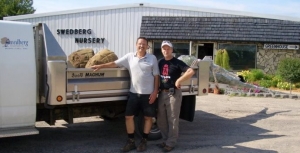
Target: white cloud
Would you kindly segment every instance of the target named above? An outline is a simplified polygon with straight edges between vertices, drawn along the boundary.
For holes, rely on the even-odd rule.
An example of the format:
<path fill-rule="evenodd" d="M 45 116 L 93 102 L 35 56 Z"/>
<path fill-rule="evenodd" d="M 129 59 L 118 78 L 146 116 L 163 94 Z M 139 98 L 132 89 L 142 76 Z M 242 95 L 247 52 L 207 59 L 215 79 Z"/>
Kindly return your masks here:
<path fill-rule="evenodd" d="M 229 3 L 227 2 L 229 1 L 222 1 L 206 0 L 179 0 L 179 2 L 182 2 L 184 4 L 194 6 L 202 7 L 207 8 L 205 7 L 212 8 L 222 9 L 231 10 L 242 11 L 246 9 L 246 6 L 244 4 L 240 4 L 236 3 L 237 4 Z"/>
<path fill-rule="evenodd" d="M 59 0 L 35 0 L 33 4 L 33 7 L 36 8 L 36 12 L 34 13 L 42 13 L 49 12 L 62 11 L 76 9 L 81 9 L 93 7 L 97 7 L 111 5 L 116 5 L 126 3 L 137 3 L 138 0 L 128 0 L 124 2 L 125 1 L 119 0 L 102 1 L 96 0 Z"/>
<path fill-rule="evenodd" d="M 281 0 L 271 0 L 273 1 L 265 0 L 243 0 L 238 1 L 232 0 L 177 0 L 182 4 L 186 4 L 198 7 L 205 7 L 221 9 L 240 11 L 250 12 L 262 14 L 269 14 L 285 16 L 297 17 L 298 19 L 300 16 L 300 10 L 297 8 L 300 8 L 300 3 L 296 0 L 285 0 L 284 2 Z"/>
<path fill-rule="evenodd" d="M 274 4 L 264 5 L 264 7 L 269 7 L 271 8 L 267 10 L 273 10 L 272 12 L 275 14 L 283 14 L 285 15 L 299 17 L 300 15 L 300 9 L 299 11 L 300 6 L 300 2 L 292 2 L 290 3 L 285 3 L 281 5 L 277 4 L 278 5 Z"/>
<path fill-rule="evenodd" d="M 43 0 L 45 1 L 41 0 L 36 0 L 35 2 L 34 0 L 33 6 L 36 10 L 35 14 L 36 13 L 53 12 L 57 11 L 73 9 L 78 8 L 78 6 L 77 8 L 75 4 L 75 6 L 69 3 L 67 3 L 63 1 L 62 1 L 58 3 L 58 2 L 54 0 L 53 1 Z"/>
<path fill-rule="evenodd" d="M 165 5 L 169 4 L 176 5 L 185 5 L 197 7 L 222 9 L 238 11 L 258 13 L 261 14 L 269 14 L 295 17 L 299 18 L 300 16 L 300 1 L 296 0 L 284 0 L 286 1 L 278 0 L 219 0 L 163 0 L 165 1 L 157 0 L 126 0 L 128 1 L 116 0 L 103 1 L 95 0 L 84 0 L 86 1 L 80 0 L 35 0 L 33 6 L 37 9 L 35 13 L 39 13 L 59 11 L 75 9 L 80 9 L 92 7 L 95 7 L 111 5 L 115 5 L 127 3 L 137 3 L 141 2 L 150 3 L 165 3 L 161 5 Z"/>

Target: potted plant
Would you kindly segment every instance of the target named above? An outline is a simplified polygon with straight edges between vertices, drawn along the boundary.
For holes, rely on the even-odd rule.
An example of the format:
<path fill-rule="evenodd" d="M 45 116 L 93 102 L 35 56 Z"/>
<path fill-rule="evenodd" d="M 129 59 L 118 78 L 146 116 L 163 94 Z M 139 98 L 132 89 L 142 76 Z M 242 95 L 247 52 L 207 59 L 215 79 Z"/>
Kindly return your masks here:
<path fill-rule="evenodd" d="M 212 70 L 212 73 L 214 78 L 215 86 L 213 92 L 215 94 L 219 94 L 219 89 L 218 82 L 216 76 L 216 70 Z"/>

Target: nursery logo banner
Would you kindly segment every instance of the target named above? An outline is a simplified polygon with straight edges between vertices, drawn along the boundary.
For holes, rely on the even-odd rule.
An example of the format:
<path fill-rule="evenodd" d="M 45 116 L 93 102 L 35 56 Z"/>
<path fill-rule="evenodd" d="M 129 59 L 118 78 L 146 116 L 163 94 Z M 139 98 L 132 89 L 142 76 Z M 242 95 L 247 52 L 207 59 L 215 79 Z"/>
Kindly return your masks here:
<path fill-rule="evenodd" d="M 1 43 L 3 46 L 4 47 L 8 49 L 18 49 L 18 48 L 22 49 L 20 48 L 24 49 L 24 47 L 27 48 L 28 46 L 28 41 L 24 41 L 20 39 L 12 40 L 8 39 L 10 38 L 4 37 L 2 38 L 1 39 Z"/>

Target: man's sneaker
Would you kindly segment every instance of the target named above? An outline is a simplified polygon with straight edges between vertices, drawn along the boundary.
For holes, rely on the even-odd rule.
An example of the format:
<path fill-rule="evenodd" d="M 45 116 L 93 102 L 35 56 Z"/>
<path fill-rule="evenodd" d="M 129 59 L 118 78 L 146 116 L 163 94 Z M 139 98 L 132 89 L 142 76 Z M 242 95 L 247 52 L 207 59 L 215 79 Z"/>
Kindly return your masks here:
<path fill-rule="evenodd" d="M 144 138 L 143 138 L 140 143 L 137 149 L 138 152 L 141 152 L 146 150 L 147 148 L 147 140 Z"/>
<path fill-rule="evenodd" d="M 171 147 L 167 145 L 163 148 L 163 152 L 169 152 L 173 150 L 174 148 L 175 147 Z"/>
<path fill-rule="evenodd" d="M 128 152 L 134 149 L 136 149 L 136 147 L 134 139 L 128 139 L 125 145 L 121 150 L 123 152 Z"/>
<path fill-rule="evenodd" d="M 155 145 L 160 148 L 164 148 L 166 145 L 164 142 L 162 143 L 161 143 Z"/>

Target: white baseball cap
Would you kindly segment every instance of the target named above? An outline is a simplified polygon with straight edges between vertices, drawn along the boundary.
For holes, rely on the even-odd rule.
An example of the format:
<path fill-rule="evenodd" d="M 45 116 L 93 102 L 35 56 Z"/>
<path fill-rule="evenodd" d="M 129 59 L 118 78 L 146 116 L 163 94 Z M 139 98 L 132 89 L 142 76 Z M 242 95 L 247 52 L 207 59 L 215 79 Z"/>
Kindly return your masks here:
<path fill-rule="evenodd" d="M 173 48 L 173 46 L 171 42 L 166 40 L 165 39 L 162 43 L 161 47 L 165 46 L 166 45 L 172 48 Z"/>

